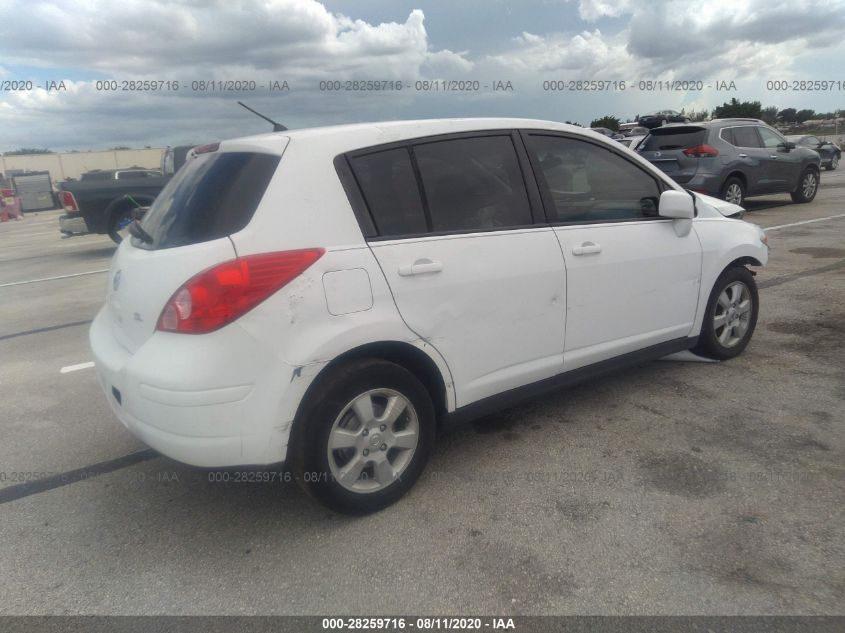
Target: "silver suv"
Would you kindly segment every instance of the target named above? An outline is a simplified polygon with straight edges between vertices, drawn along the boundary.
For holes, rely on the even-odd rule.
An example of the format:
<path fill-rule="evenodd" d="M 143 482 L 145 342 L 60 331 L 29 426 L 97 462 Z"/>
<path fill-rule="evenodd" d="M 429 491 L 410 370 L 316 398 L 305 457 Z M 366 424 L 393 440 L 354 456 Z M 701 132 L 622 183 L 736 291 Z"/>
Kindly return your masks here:
<path fill-rule="evenodd" d="M 791 142 L 760 120 L 732 118 L 728 119 L 716 119 L 708 122 L 676 124 L 654 128 L 637 149 L 640 154 L 686 188 L 720 198 L 735 204 L 742 205 L 746 197 L 779 193 L 790 193 L 794 202 L 805 203 L 812 201 L 819 186 L 820 158 L 817 152 Z"/>

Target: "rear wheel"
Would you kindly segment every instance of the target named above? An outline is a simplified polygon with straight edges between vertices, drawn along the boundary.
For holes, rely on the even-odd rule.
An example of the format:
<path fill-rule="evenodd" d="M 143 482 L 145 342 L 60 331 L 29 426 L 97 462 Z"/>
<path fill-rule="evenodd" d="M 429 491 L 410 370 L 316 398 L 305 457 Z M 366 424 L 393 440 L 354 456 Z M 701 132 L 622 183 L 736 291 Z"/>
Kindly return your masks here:
<path fill-rule="evenodd" d="M 435 415 L 430 396 L 423 385 L 411 372 L 396 364 L 376 359 L 365 359 L 351 362 L 336 370 L 320 383 L 313 402 L 305 404 L 292 445 L 291 465 L 294 475 L 307 492 L 332 510 L 347 514 L 364 514 L 380 510 L 395 502 L 413 486 L 427 462 L 435 437 Z"/>
<path fill-rule="evenodd" d="M 839 158 L 836 154 L 834 154 L 831 159 L 831 161 L 827 167 L 826 165 L 826 170 L 831 171 L 835 170 L 838 166 Z"/>
<path fill-rule="evenodd" d="M 744 201 L 746 192 L 744 183 L 738 177 L 729 177 L 723 185 L 721 192 L 721 197 L 726 201 L 741 206 Z"/>
<path fill-rule="evenodd" d="M 759 307 L 758 291 L 752 274 L 745 267 L 735 266 L 724 271 L 717 280 L 710 294 L 699 340 L 693 351 L 700 355 L 719 360 L 726 360 L 738 356 L 748 344 L 756 326 Z"/>
<path fill-rule="evenodd" d="M 791 194 L 793 202 L 798 203 L 808 203 L 813 200 L 818 190 L 819 176 L 818 172 L 814 169 L 808 167 L 802 174 L 797 187 Z"/>

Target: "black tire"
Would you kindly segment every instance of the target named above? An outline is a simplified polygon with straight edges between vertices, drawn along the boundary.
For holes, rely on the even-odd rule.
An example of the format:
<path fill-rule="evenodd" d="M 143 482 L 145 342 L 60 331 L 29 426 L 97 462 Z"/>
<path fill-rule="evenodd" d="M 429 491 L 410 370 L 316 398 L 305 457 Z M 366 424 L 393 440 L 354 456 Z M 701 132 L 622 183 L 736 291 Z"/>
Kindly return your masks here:
<path fill-rule="evenodd" d="M 699 355 L 718 360 L 726 360 L 736 357 L 746 348 L 755 330 L 759 309 L 759 298 L 756 283 L 752 274 L 748 269 L 742 266 L 734 266 L 725 270 L 716 281 L 709 297 L 702 327 L 697 345 L 692 351 Z M 727 288 L 738 283 L 743 284 L 747 290 L 748 298 L 751 302 L 750 309 L 747 319 L 747 326 L 742 336 L 737 336 L 735 341 L 730 339 L 725 343 L 720 340 L 720 335 L 724 335 L 727 324 L 721 327 L 716 325 L 716 318 L 724 315 L 727 319 L 737 311 L 731 312 L 718 302 L 722 293 L 730 294 Z M 738 322 L 743 321 L 740 316 Z"/>
<path fill-rule="evenodd" d="M 838 166 L 839 158 L 835 153 L 831 158 L 831 162 L 824 168 L 828 171 L 832 171 L 835 170 Z"/>
<path fill-rule="evenodd" d="M 790 193 L 793 203 L 809 203 L 815 198 L 819 185 L 819 172 L 813 168 L 807 168 L 800 176 L 796 189 Z M 813 184 L 808 183 L 811 179 Z"/>
<path fill-rule="evenodd" d="M 290 468 L 299 483 L 308 493 L 330 509 L 343 514 L 360 515 L 378 511 L 394 503 L 412 487 L 424 469 L 435 441 L 436 422 L 433 404 L 425 387 L 411 372 L 396 364 L 378 359 L 361 359 L 349 362 L 333 370 L 310 390 L 308 398 L 298 413 L 290 448 Z M 370 392 L 381 390 L 397 391 L 409 404 L 394 424 L 408 423 L 414 414 L 418 425 L 417 444 L 396 479 L 374 491 L 354 491 L 343 485 L 330 464 L 330 458 L 340 471 L 354 461 L 368 463 L 357 479 L 348 485 L 379 485 L 375 462 L 367 461 L 367 450 L 373 450 L 370 459 L 385 460 L 394 450 L 401 455 L 401 449 L 381 449 L 376 437 L 386 430 L 376 425 L 378 419 L 373 421 L 373 430 L 360 446 L 329 452 L 329 441 L 336 423 L 345 423 L 348 418 L 357 426 L 357 415 L 348 409 L 355 400 Z M 376 411 L 380 396 L 374 395 L 370 401 Z M 345 465 L 338 466 L 336 457 L 349 458 Z M 362 437 L 368 434 L 362 431 L 357 434 Z"/>
<path fill-rule="evenodd" d="M 111 215 L 109 219 L 108 232 L 109 237 L 118 245 L 123 241 L 119 231 L 125 228 L 124 222 L 128 221 L 130 222 L 134 220 L 134 213 L 135 207 L 126 207 L 116 209 Z"/>
<path fill-rule="evenodd" d="M 744 203 L 746 194 L 746 188 L 744 182 L 738 177 L 732 176 L 727 179 L 723 185 L 720 192 L 720 197 L 724 200 L 741 206 Z M 735 196 L 738 191 L 739 198 L 737 202 Z"/>

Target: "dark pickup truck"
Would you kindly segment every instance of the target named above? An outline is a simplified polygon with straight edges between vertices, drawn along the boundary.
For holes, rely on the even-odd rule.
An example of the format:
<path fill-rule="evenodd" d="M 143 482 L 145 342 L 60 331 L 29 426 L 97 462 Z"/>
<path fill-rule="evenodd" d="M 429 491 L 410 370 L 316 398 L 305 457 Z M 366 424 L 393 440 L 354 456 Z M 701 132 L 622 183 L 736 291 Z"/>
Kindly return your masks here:
<path fill-rule="evenodd" d="M 135 218 L 135 209 L 148 207 L 178 169 L 185 161 L 192 146 L 181 146 L 167 149 L 162 159 L 161 172 L 136 168 L 98 171 L 85 173 L 78 181 L 60 182 L 58 196 L 66 213 L 59 218 L 60 232 L 66 236 L 89 233 L 108 234 L 117 244 L 121 241 L 127 227 Z"/>

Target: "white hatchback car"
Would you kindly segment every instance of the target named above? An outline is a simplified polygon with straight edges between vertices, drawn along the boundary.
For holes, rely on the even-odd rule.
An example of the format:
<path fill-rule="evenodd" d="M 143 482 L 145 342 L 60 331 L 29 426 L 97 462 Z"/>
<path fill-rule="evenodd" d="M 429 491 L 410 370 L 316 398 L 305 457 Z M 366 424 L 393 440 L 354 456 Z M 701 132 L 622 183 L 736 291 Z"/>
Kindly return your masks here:
<path fill-rule="evenodd" d="M 106 303 L 91 326 L 90 339 L 100 380 L 113 410 L 127 428 L 158 451 L 179 461 L 206 467 L 286 463 L 306 489 L 332 509 L 350 513 L 371 512 L 394 502 L 415 483 L 431 452 L 437 426 L 473 418 L 606 370 L 688 349 L 721 360 L 740 354 L 754 333 L 759 299 L 750 266 L 765 265 L 768 251 L 764 232 L 754 225 L 723 216 L 737 207 L 687 192 L 651 164 L 610 139 L 570 125 L 521 119 L 465 119 L 378 123 L 298 130 L 238 139 L 203 147 L 176 175 L 113 256 Z"/>

